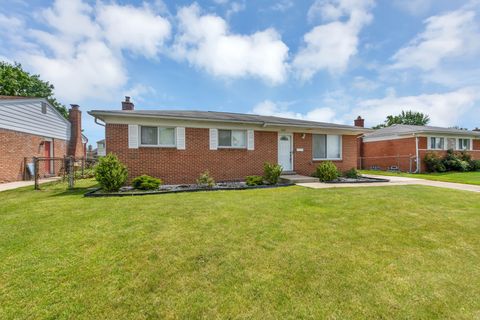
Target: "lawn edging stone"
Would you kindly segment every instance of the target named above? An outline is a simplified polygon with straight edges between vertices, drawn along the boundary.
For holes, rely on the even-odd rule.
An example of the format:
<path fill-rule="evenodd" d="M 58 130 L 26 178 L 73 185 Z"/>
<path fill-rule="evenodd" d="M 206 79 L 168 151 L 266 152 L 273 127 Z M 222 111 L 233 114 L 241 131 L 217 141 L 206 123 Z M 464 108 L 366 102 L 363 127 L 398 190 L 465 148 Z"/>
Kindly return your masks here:
<path fill-rule="evenodd" d="M 205 192 L 218 191 L 247 190 L 254 189 L 269 189 L 285 187 L 293 186 L 296 184 L 290 183 L 286 184 L 266 185 L 251 186 L 241 185 L 243 186 L 227 187 L 219 187 L 207 188 L 203 187 L 183 189 L 169 190 L 142 191 L 138 191 L 132 192 L 128 191 L 124 192 L 102 193 L 100 188 L 96 188 L 85 193 L 83 197 L 115 197 L 138 196 L 149 195 L 168 194 L 177 193 L 198 192 L 207 191 Z"/>

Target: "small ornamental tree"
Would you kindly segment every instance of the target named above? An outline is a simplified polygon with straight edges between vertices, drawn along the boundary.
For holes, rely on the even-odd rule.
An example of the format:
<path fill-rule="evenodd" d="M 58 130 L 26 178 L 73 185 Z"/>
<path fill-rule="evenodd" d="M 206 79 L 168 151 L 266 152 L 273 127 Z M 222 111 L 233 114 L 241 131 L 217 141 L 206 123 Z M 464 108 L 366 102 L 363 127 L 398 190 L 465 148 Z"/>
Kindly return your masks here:
<path fill-rule="evenodd" d="M 126 168 L 119 160 L 116 155 L 111 153 L 106 156 L 100 158 L 98 163 L 95 168 L 95 177 L 104 191 L 111 192 L 116 192 L 124 185 L 126 181 L 128 176 L 128 172 Z"/>

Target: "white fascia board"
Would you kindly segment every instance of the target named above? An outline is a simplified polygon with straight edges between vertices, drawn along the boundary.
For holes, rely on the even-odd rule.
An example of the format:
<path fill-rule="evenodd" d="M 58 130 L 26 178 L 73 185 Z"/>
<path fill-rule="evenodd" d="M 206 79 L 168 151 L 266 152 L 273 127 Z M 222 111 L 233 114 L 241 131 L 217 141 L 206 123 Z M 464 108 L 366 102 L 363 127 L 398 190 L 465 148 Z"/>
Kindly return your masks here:
<path fill-rule="evenodd" d="M 96 113 L 88 113 L 106 123 L 115 124 L 130 124 L 147 125 L 170 126 L 180 126 L 194 128 L 208 128 L 229 129 L 233 128 L 248 129 L 254 129 L 258 131 L 273 131 L 278 132 L 283 131 L 287 132 L 316 133 L 320 134 L 325 133 L 333 133 L 345 135 L 359 135 L 370 129 L 357 129 L 331 128 L 327 127 L 321 128 L 318 127 L 314 128 L 307 126 L 293 125 L 271 124 L 256 122 L 229 121 L 221 120 L 190 118 L 159 117 L 154 115 L 135 115 L 129 114 L 123 115 L 94 112 Z"/>

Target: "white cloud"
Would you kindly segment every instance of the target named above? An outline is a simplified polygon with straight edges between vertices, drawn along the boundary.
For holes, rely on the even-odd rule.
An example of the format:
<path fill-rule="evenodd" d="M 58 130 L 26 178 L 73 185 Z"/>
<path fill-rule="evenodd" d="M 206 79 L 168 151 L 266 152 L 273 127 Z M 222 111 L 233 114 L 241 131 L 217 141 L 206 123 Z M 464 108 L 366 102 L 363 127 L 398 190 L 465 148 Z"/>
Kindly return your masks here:
<path fill-rule="evenodd" d="M 327 107 L 315 108 L 311 110 L 304 114 L 297 112 L 289 110 L 290 103 L 278 103 L 268 100 L 266 100 L 256 105 L 249 113 L 261 115 L 274 116 L 286 118 L 299 119 L 322 122 L 339 122 L 336 119 L 336 112 L 332 109 Z"/>
<path fill-rule="evenodd" d="M 442 126 L 450 126 L 459 124 L 461 119 L 468 114 L 471 117 L 476 117 L 480 119 L 480 115 L 474 111 L 474 106 L 480 102 L 479 88 L 465 88 L 445 93 L 431 94 L 425 94 L 414 96 L 406 96 L 398 97 L 393 94 L 384 98 L 359 101 L 356 107 L 346 116 L 351 117 L 359 115 L 363 116 L 370 127 L 383 122 L 387 115 L 395 115 L 401 113 L 402 110 L 410 110 L 422 112 L 429 115 L 431 120 L 431 125 Z"/>
<path fill-rule="evenodd" d="M 94 6 L 80 0 L 56 0 L 52 6 L 34 14 L 35 18 L 42 22 L 42 28 L 28 29 L 24 27 L 21 21 L 9 17 L 10 33 L 16 35 L 17 41 L 9 38 L 9 55 L 18 59 L 31 70 L 54 84 L 57 97 L 65 101 L 76 101 L 88 98 L 109 99 L 118 93 L 128 82 L 127 70 L 124 64 L 123 52 L 130 52 L 150 58 L 156 58 L 170 34 L 170 23 L 164 18 L 154 12 L 153 7 L 146 4 L 140 7 L 118 5 L 114 3 L 106 5 L 99 1 Z M 5 16 L 0 16 L 0 24 L 6 21 Z"/>
<path fill-rule="evenodd" d="M 361 76 L 356 76 L 354 79 L 352 84 L 353 88 L 363 91 L 367 91 L 366 92 L 375 90 L 375 89 L 379 88 L 380 84 L 378 82 L 374 81 L 371 80 Z"/>
<path fill-rule="evenodd" d="M 432 0 L 395 0 L 394 3 L 395 5 L 413 15 L 420 15 L 428 11 L 431 7 L 434 1 Z"/>
<path fill-rule="evenodd" d="M 187 60 L 190 64 L 203 69 L 216 76 L 237 78 L 249 76 L 258 77 L 274 85 L 286 80 L 288 48 L 282 41 L 279 34 L 273 29 L 268 29 L 249 35 L 241 35 L 231 33 L 225 20 L 215 15 L 202 15 L 198 5 L 194 4 L 188 7 L 181 8 L 178 13 L 179 31 L 173 47 L 173 57 Z"/>
<path fill-rule="evenodd" d="M 480 49 L 480 30 L 479 25 L 475 18 L 476 14 L 475 11 L 462 9 L 444 14 L 431 17 L 425 20 L 425 30 L 421 33 L 406 46 L 400 49 L 392 58 L 394 62 L 392 68 L 396 69 L 415 68 L 419 68 L 423 70 L 432 70 L 438 67 L 441 63 L 450 58 L 466 56 L 479 53 Z"/>
<path fill-rule="evenodd" d="M 24 61 L 37 73 L 41 74 L 42 78 L 46 79 L 55 85 L 55 91 L 57 96 L 64 101 L 78 101 L 87 98 L 109 99 L 113 94 L 127 82 L 127 78 L 126 71 L 120 59 L 101 41 L 90 40 L 78 44 L 73 55 L 69 57 L 50 57 L 42 53 L 32 53 L 22 55 Z"/>
<path fill-rule="evenodd" d="M 272 10 L 277 11 L 284 12 L 294 6 L 294 2 L 291 0 L 280 0 L 282 1 L 277 1 L 271 8 Z"/>
<path fill-rule="evenodd" d="M 131 6 L 122 6 L 114 4 L 106 5 L 101 4 L 97 9 L 97 19 L 104 31 L 104 35 L 111 45 L 116 48 L 128 49 L 138 54 L 142 54 L 148 57 L 154 57 L 158 54 L 164 43 L 170 35 L 171 29 L 170 23 L 164 18 L 156 14 L 146 6 L 139 8 Z"/>
<path fill-rule="evenodd" d="M 293 62 L 293 66 L 299 77 L 303 80 L 309 80 L 318 72 L 322 70 L 326 70 L 333 74 L 342 73 L 347 67 L 350 60 L 357 52 L 360 31 L 371 22 L 372 16 L 369 12 L 374 3 L 373 0 L 317 0 L 311 7 L 308 13 L 308 18 L 312 21 L 319 18 L 328 23 L 316 26 L 304 36 L 304 46 L 299 51 L 295 57 Z"/>

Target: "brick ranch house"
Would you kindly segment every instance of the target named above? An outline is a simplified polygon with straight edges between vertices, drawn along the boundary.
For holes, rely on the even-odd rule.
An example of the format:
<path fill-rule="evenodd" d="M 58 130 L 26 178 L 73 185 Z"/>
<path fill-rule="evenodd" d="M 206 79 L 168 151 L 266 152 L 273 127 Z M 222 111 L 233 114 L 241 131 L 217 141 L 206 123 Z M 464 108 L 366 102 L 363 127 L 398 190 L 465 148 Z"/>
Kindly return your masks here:
<path fill-rule="evenodd" d="M 471 155 L 473 159 L 480 160 L 480 131 L 472 131 L 449 128 L 426 126 L 404 125 L 393 125 L 393 126 L 380 129 L 364 135 L 360 151 L 361 157 L 361 168 L 366 169 L 377 169 L 386 170 L 393 168 L 403 171 L 416 172 L 424 172 L 426 169 L 423 159 L 427 153 L 432 152 L 436 153 L 441 156 L 445 156 L 447 149 L 452 149 L 458 151 L 465 151 Z"/>
<path fill-rule="evenodd" d="M 200 174 L 207 169 L 217 181 L 240 180 L 249 175 L 262 175 L 264 162 L 277 163 L 283 166 L 284 171 L 307 175 L 312 174 L 319 163 L 326 160 L 332 160 L 342 172 L 357 166 L 357 137 L 369 130 L 362 127 L 247 114 L 200 111 L 151 111 L 135 110 L 132 102 L 127 96 L 120 111 L 96 110 L 88 112 L 96 121 L 100 120 L 105 123 L 105 138 L 106 152 L 116 154 L 127 167 L 130 179 L 139 175 L 146 174 L 161 178 L 167 183 L 193 183 Z"/>
<path fill-rule="evenodd" d="M 86 138 L 81 133 L 81 112 L 77 105 L 73 105 L 69 111 L 69 120 L 65 119 L 45 98 L 32 98 L 13 96 L 0 96 L 0 183 L 23 180 L 25 171 L 25 157 L 31 161 L 32 157 L 46 157 L 51 158 L 72 155 L 76 157 L 83 157 L 85 153 Z M 39 169 L 41 177 L 57 175 L 60 165 L 58 161 L 40 161 Z"/>

